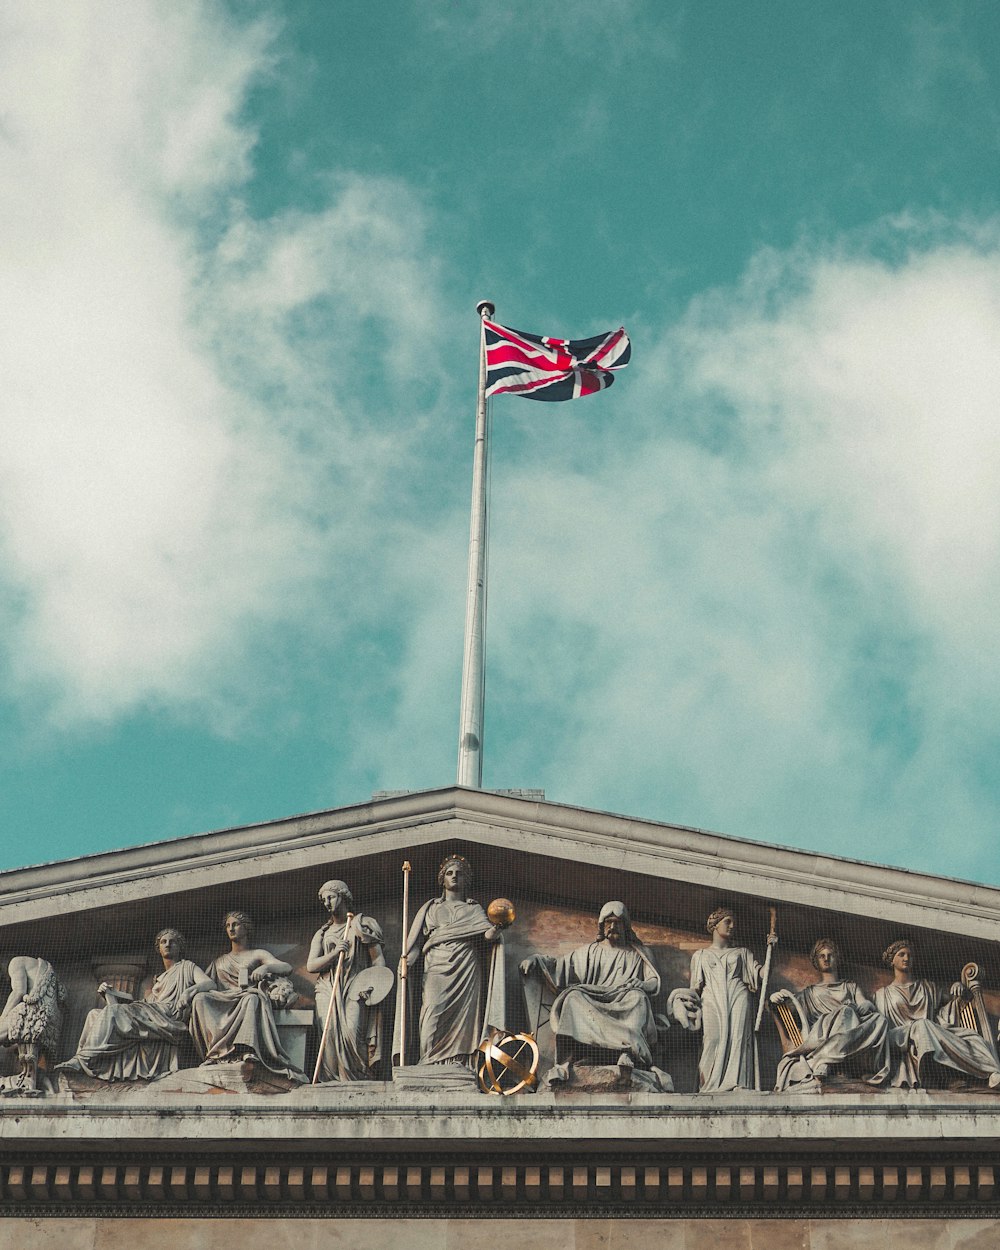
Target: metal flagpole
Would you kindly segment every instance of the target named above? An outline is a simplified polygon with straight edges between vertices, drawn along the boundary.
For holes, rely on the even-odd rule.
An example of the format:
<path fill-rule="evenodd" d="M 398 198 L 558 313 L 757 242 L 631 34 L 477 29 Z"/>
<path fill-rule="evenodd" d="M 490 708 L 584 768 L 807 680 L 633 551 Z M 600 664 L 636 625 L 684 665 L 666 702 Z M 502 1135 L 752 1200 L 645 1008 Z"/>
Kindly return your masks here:
<path fill-rule="evenodd" d="M 457 784 L 473 788 L 481 788 L 485 666 L 485 628 L 487 492 L 486 487 L 487 443 L 486 384 L 487 373 L 485 327 L 481 326 L 479 387 L 477 409 L 470 530 L 466 614 L 462 678 Z M 485 299 L 476 306 L 482 322 L 495 314 L 495 306 Z"/>

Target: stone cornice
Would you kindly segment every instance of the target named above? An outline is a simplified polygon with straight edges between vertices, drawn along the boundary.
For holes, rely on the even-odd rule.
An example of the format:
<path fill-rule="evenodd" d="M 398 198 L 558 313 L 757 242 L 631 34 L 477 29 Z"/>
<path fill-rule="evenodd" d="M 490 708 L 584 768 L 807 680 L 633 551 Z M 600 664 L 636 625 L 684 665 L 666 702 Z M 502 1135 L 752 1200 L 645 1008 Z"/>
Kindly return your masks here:
<path fill-rule="evenodd" d="M 0 874 L 0 925 L 57 915 L 67 908 L 86 909 L 216 884 L 425 845 L 446 839 L 505 846 L 524 853 L 711 886 L 720 890 L 827 909 L 993 940 L 1000 924 L 1000 890 L 987 886 L 738 839 L 681 826 L 663 824 L 535 800 L 454 787 L 382 799 L 340 809 L 188 837 Z"/>
<path fill-rule="evenodd" d="M 751 1093 L 725 1095 L 591 1095 L 584 1100 L 543 1093 L 506 1099 L 448 1094 L 400 1096 L 388 1085 L 373 1083 L 353 1088 L 305 1087 L 280 1096 L 211 1097 L 177 1094 L 150 1097 L 142 1088 L 114 1086 L 117 1096 L 89 1095 L 85 1102 L 67 1093 L 36 1100 L 6 1100 L 0 1119 L 0 1150 L 24 1143 L 120 1145 L 125 1138 L 129 1148 L 194 1148 L 241 1139 L 286 1149 L 300 1142 L 321 1141 L 377 1152 L 420 1144 L 423 1149 L 540 1149 L 584 1152 L 630 1141 L 635 1148 L 733 1149 L 733 1142 L 795 1149 L 833 1141 L 870 1148 L 952 1139 L 995 1150 L 999 1096 L 926 1091 L 781 1096 Z"/>

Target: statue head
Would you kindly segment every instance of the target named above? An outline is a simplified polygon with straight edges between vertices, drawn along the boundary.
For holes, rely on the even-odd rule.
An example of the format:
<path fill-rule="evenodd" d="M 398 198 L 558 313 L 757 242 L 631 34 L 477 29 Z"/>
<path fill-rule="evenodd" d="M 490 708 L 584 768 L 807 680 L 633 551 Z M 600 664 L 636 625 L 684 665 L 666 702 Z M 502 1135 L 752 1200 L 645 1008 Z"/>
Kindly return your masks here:
<path fill-rule="evenodd" d="M 636 944 L 638 940 L 632 928 L 629 913 L 624 903 L 617 901 L 610 901 L 603 906 L 598 916 L 598 940 L 606 940 L 612 945 Z"/>
<path fill-rule="evenodd" d="M 733 910 L 723 907 L 713 911 L 707 919 L 706 924 L 707 931 L 711 934 L 715 932 L 721 922 L 728 918 L 735 926 L 735 918 Z"/>
<path fill-rule="evenodd" d="M 882 954 L 882 961 L 884 965 L 895 968 L 897 964 L 897 956 L 901 956 L 903 952 L 907 953 L 898 961 L 903 971 L 909 971 L 909 967 L 915 960 L 915 954 L 912 942 L 906 938 L 893 941 Z"/>
<path fill-rule="evenodd" d="M 229 937 L 233 941 L 233 933 L 230 926 L 232 921 L 241 927 L 243 934 L 243 940 L 248 943 L 253 940 L 254 932 L 254 927 L 252 919 L 245 911 L 235 910 L 227 913 L 224 922 L 224 927 Z"/>
<path fill-rule="evenodd" d="M 819 971 L 835 970 L 839 965 L 841 960 L 841 952 L 836 943 L 831 938 L 823 937 L 816 941 L 810 954 L 810 960 L 814 967 Z"/>
<path fill-rule="evenodd" d="M 167 927 L 158 932 L 154 941 L 154 952 L 162 958 L 164 952 L 161 946 L 161 942 L 172 939 L 175 949 L 172 957 L 177 958 L 183 957 L 186 951 L 186 941 L 182 934 L 175 928 Z"/>
<path fill-rule="evenodd" d="M 456 873 L 449 874 L 449 869 L 457 869 L 461 875 L 461 884 L 457 887 L 464 891 L 471 890 L 473 879 L 471 865 L 465 857 L 459 854 L 453 854 L 446 857 L 441 864 L 437 876 L 438 884 L 442 889 L 446 888 L 446 874 L 457 880 Z"/>
<path fill-rule="evenodd" d="M 331 880 L 324 883 L 319 889 L 318 894 L 331 913 L 336 910 L 339 902 L 343 902 L 349 912 L 354 910 L 354 902 L 352 892 L 345 882 L 338 880 Z"/>

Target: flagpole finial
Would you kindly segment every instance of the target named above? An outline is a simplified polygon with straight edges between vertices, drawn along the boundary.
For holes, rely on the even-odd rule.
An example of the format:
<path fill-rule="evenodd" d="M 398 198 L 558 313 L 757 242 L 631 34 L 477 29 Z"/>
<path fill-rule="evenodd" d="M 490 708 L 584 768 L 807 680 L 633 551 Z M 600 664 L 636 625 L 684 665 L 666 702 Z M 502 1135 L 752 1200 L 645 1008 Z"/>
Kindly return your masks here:
<path fill-rule="evenodd" d="M 495 312 L 495 306 L 492 301 L 486 300 L 481 300 L 477 305 L 477 311 L 482 319 L 493 318 Z"/>

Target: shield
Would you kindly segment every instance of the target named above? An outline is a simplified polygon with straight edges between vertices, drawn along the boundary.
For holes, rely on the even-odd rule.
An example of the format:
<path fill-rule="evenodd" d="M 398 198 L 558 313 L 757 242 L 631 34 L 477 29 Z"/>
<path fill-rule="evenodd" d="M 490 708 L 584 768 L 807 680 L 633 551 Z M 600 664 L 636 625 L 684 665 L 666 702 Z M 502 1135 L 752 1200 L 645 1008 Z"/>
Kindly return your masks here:
<path fill-rule="evenodd" d="M 373 966 L 361 972 L 352 980 L 351 991 L 353 996 L 364 1001 L 370 1006 L 374 1006 L 382 1002 L 392 990 L 395 980 L 394 974 L 389 968 L 381 966 Z"/>

